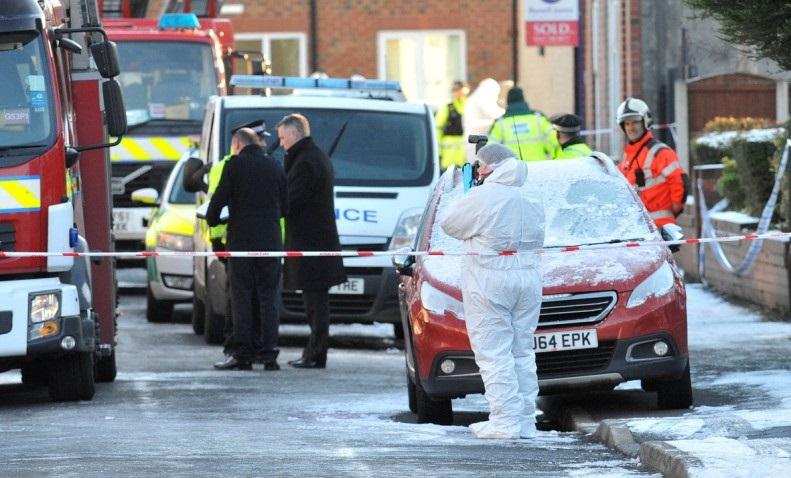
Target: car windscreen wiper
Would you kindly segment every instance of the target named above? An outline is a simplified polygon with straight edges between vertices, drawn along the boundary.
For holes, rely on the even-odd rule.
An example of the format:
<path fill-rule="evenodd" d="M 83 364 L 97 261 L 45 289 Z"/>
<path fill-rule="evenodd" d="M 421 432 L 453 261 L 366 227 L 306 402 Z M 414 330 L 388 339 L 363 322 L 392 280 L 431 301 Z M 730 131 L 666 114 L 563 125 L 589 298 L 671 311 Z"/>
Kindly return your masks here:
<path fill-rule="evenodd" d="M 32 145 L 20 145 L 4 147 L 0 147 L 0 154 L 6 153 L 11 151 L 20 150 L 33 149 L 44 148 L 49 145 L 43 144 L 34 144 Z"/>

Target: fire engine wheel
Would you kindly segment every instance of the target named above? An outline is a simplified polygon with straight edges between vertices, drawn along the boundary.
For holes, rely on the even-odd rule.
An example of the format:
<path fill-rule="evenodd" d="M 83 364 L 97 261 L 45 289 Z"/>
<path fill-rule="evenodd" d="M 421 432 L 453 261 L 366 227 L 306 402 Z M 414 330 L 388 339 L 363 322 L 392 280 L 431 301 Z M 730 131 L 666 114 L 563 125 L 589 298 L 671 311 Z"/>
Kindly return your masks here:
<path fill-rule="evenodd" d="M 46 386 L 48 382 L 47 370 L 45 364 L 38 361 L 33 361 L 21 367 L 21 373 L 22 383 L 29 386 Z"/>
<path fill-rule="evenodd" d="M 160 301 L 154 298 L 149 286 L 147 289 L 147 299 L 146 314 L 148 322 L 156 323 L 169 322 L 172 316 L 174 305 L 172 302 L 164 301 Z"/>
<path fill-rule="evenodd" d="M 95 381 L 103 383 L 112 382 L 115 380 L 117 373 L 115 350 L 113 350 L 109 356 L 103 357 L 97 356 L 95 359 Z"/>
<path fill-rule="evenodd" d="M 49 368 L 49 395 L 55 401 L 91 400 L 94 395 L 94 354 L 90 352 L 81 352 L 60 358 L 52 361 Z"/>
<path fill-rule="evenodd" d="M 211 293 L 207 287 L 205 301 L 204 326 L 204 337 L 207 344 L 222 344 L 224 341 L 224 324 L 225 318 L 224 314 L 217 314 L 216 315 L 211 297 Z"/>
<path fill-rule="evenodd" d="M 688 362 L 682 377 L 676 380 L 664 381 L 657 381 L 652 384 L 657 393 L 658 408 L 663 410 L 676 409 L 688 409 L 693 403 L 693 396 L 691 383 L 689 362 Z"/>
<path fill-rule="evenodd" d="M 415 401 L 418 423 L 430 423 L 440 425 L 453 425 L 453 420 L 452 403 L 451 399 L 446 399 L 434 400 L 429 397 L 422 388 L 418 380 L 413 384 L 415 388 Z"/>
<path fill-rule="evenodd" d="M 201 335 L 204 333 L 205 317 L 205 304 L 202 298 L 199 298 L 197 293 L 194 291 L 192 301 L 192 326 L 193 330 L 196 335 Z"/>

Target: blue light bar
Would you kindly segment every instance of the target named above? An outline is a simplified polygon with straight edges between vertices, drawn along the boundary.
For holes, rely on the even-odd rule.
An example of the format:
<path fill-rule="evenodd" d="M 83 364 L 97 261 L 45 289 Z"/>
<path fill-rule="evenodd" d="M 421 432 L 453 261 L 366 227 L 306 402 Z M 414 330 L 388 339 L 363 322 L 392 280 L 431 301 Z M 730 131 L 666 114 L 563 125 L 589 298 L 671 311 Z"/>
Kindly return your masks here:
<path fill-rule="evenodd" d="M 158 24 L 159 28 L 164 30 L 185 29 L 200 29 L 200 24 L 198 18 L 194 13 L 167 13 L 162 16 Z"/>
<path fill-rule="evenodd" d="M 257 89 L 269 88 L 320 89 L 363 90 L 369 91 L 373 90 L 402 91 L 399 81 L 385 80 L 352 80 L 344 78 L 325 78 L 319 79 L 304 77 L 289 77 L 254 75 L 233 75 L 230 82 L 232 86 Z"/>

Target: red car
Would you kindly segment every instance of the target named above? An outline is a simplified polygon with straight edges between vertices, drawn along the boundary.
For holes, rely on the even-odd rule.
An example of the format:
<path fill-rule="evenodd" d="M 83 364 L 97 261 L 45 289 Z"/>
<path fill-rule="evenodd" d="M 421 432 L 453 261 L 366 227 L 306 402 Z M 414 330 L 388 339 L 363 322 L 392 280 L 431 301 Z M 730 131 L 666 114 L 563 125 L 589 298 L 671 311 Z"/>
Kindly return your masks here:
<path fill-rule="evenodd" d="M 563 246 L 680 238 L 680 228 L 672 224 L 658 231 L 641 202 L 608 157 L 597 155 L 578 159 L 529 163 L 528 180 L 539 187 L 544 201 L 546 220 L 545 251 L 542 255 L 543 298 L 537 330 L 534 338 L 540 394 L 563 393 L 578 390 L 608 390 L 625 381 L 640 379 L 644 390 L 657 393 L 660 409 L 686 408 L 693 404 L 687 343 L 686 299 L 683 279 L 669 248 L 661 245 L 558 252 Z M 421 423 L 451 424 L 453 419 L 451 399 L 485 392 L 466 333 L 460 286 L 461 256 L 396 256 L 393 261 L 400 274 L 399 297 L 404 334 L 409 405 Z M 439 225 L 445 206 L 464 191 L 458 169 L 445 172 L 426 206 L 413 247 L 420 251 L 462 251 L 461 242 L 446 235 Z"/>

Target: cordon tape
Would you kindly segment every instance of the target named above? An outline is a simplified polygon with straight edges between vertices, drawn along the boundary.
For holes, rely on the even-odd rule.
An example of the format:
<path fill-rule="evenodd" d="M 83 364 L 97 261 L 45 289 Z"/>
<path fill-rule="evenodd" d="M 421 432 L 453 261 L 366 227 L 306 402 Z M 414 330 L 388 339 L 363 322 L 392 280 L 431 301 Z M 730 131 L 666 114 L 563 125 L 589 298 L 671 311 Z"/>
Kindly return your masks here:
<path fill-rule="evenodd" d="M 578 251 L 656 246 L 678 246 L 694 244 L 764 240 L 782 240 L 791 239 L 791 232 L 770 232 L 762 234 L 749 234 L 708 238 L 696 238 L 673 240 L 628 241 L 624 242 L 583 245 L 576 245 L 528 250 L 482 251 L 476 252 L 454 251 L 419 251 L 399 250 L 377 251 L 210 251 L 161 251 L 117 252 L 34 252 L 0 251 L 0 258 L 37 257 L 152 257 L 218 257 L 222 258 L 237 257 L 287 258 L 294 257 L 362 257 L 385 256 L 510 256 L 521 254 L 569 253 Z"/>

